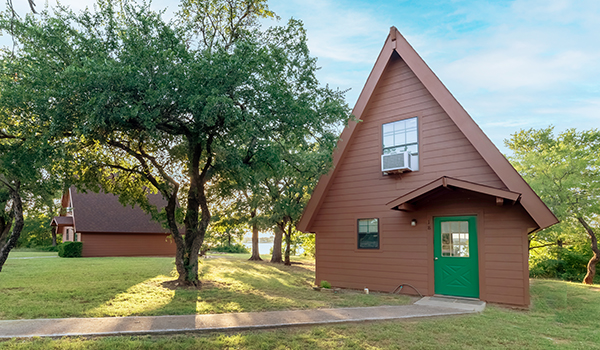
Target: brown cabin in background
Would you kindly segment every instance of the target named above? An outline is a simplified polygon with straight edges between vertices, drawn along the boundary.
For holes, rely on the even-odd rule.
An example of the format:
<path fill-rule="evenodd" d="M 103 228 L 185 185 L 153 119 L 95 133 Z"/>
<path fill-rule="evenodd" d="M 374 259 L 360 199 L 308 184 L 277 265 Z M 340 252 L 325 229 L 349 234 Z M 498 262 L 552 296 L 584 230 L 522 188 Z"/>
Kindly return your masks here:
<path fill-rule="evenodd" d="M 63 242 L 70 241 L 79 241 L 83 243 L 82 257 L 137 256 L 175 256 L 175 244 L 169 236 L 169 232 L 163 228 L 139 207 L 123 206 L 115 195 L 105 193 L 79 192 L 74 186 L 63 194 L 61 215 L 52 219 L 52 226 L 57 226 L 57 234 L 61 234 Z M 162 199 L 161 195 L 150 195 L 149 200 L 154 204 L 160 207 Z"/>
<path fill-rule="evenodd" d="M 325 280 L 338 287 L 392 292 L 401 284 L 411 284 L 424 295 L 446 295 L 475 298 L 485 301 L 527 307 L 529 303 L 528 235 L 557 223 L 557 219 L 487 137 L 395 27 L 393 26 L 353 111 L 360 122 L 350 121 L 342 134 L 335 153 L 333 170 L 321 178 L 298 226 L 300 231 L 316 233 L 316 283 Z M 403 288 L 403 293 L 415 293 L 409 288 Z"/>

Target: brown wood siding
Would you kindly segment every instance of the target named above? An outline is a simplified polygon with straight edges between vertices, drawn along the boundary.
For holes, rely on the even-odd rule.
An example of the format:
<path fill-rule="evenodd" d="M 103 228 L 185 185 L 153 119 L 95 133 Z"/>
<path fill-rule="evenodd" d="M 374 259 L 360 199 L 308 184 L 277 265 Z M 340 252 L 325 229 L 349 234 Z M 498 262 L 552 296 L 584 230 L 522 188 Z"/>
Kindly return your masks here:
<path fill-rule="evenodd" d="M 426 295 L 434 295 L 433 268 L 433 233 L 431 221 L 434 216 L 457 215 L 476 215 L 478 219 L 480 264 L 480 296 L 486 301 L 525 306 L 529 303 L 528 279 L 524 278 L 527 267 L 527 254 L 523 247 L 527 227 L 535 227 L 535 223 L 519 204 L 497 206 L 493 197 L 462 191 L 450 192 L 420 204 L 417 211 L 409 213 L 389 210 L 385 204 L 442 176 L 446 176 L 503 189 L 508 189 L 403 61 L 396 54 L 388 64 L 366 108 L 362 118 L 340 161 L 320 206 L 312 221 L 312 230 L 316 232 L 316 283 L 325 280 L 338 287 L 391 291 L 400 283 L 410 283 Z M 420 170 L 398 176 L 383 176 L 380 169 L 380 160 L 382 148 L 382 124 L 418 116 Z M 380 250 L 357 250 L 356 220 L 360 218 L 378 218 L 380 222 Z M 416 227 L 409 226 L 413 218 L 419 222 Z M 407 287 L 402 292 L 413 293 Z"/>
<path fill-rule="evenodd" d="M 87 257 L 130 256 L 175 256 L 175 244 L 167 235 L 157 234 L 118 234 L 86 233 L 82 235 L 83 249 L 82 256 Z"/>

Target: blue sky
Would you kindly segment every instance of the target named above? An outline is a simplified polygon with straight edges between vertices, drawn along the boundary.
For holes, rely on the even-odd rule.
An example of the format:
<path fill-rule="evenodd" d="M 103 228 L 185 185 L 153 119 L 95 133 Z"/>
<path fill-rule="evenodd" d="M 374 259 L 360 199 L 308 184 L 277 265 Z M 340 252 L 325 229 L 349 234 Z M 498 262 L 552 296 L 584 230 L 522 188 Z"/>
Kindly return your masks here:
<path fill-rule="evenodd" d="M 396 26 L 502 152 L 508 152 L 502 141 L 520 129 L 539 128 L 555 125 L 558 131 L 568 128 L 587 129 L 600 127 L 600 2 L 583 0 L 572 1 L 556 0 L 478 1 L 469 0 L 443 1 L 384 1 L 288 0 L 271 2 L 271 8 L 283 18 L 295 17 L 303 20 L 307 28 L 311 50 L 319 59 L 321 80 L 343 89 L 352 88 L 347 96 L 348 102 L 354 104 L 389 31 L 389 26 Z"/>
<path fill-rule="evenodd" d="M 600 0 L 515 0 L 511 1 L 459 0 L 436 1 L 420 0 L 375 1 L 345 0 L 272 0 L 269 7 L 281 17 L 281 24 L 291 17 L 303 20 L 307 30 L 311 52 L 319 58 L 321 82 L 344 90 L 349 89 L 347 100 L 350 105 L 354 105 L 387 35 L 391 25 L 396 26 L 501 151 L 507 153 L 502 141 L 520 129 L 539 128 L 555 125 L 558 131 L 568 128 L 587 129 L 600 127 Z M 62 3 L 78 9 L 94 2 L 89 0 L 63 0 Z M 169 11 L 177 10 L 177 1 L 154 0 L 154 8 L 169 6 Z M 18 0 L 23 6 L 26 0 Z"/>

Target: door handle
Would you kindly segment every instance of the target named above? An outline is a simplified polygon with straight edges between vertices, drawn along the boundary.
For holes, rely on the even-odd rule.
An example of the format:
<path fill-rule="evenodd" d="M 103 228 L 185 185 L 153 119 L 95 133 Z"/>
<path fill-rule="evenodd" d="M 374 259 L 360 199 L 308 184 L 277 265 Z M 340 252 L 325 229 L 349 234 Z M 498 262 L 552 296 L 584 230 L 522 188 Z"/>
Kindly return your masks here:
<path fill-rule="evenodd" d="M 434 260 L 438 260 L 438 257 L 435 257 Z"/>

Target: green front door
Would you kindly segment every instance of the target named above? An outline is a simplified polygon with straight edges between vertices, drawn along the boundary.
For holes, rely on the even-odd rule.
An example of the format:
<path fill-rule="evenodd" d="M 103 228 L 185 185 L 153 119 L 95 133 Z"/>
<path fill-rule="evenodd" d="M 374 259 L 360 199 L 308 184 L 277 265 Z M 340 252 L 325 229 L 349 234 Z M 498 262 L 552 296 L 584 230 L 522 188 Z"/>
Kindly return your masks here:
<path fill-rule="evenodd" d="M 479 298 L 479 284 L 476 217 L 469 216 L 455 217 L 434 217 L 434 262 L 435 284 L 435 294 Z"/>

